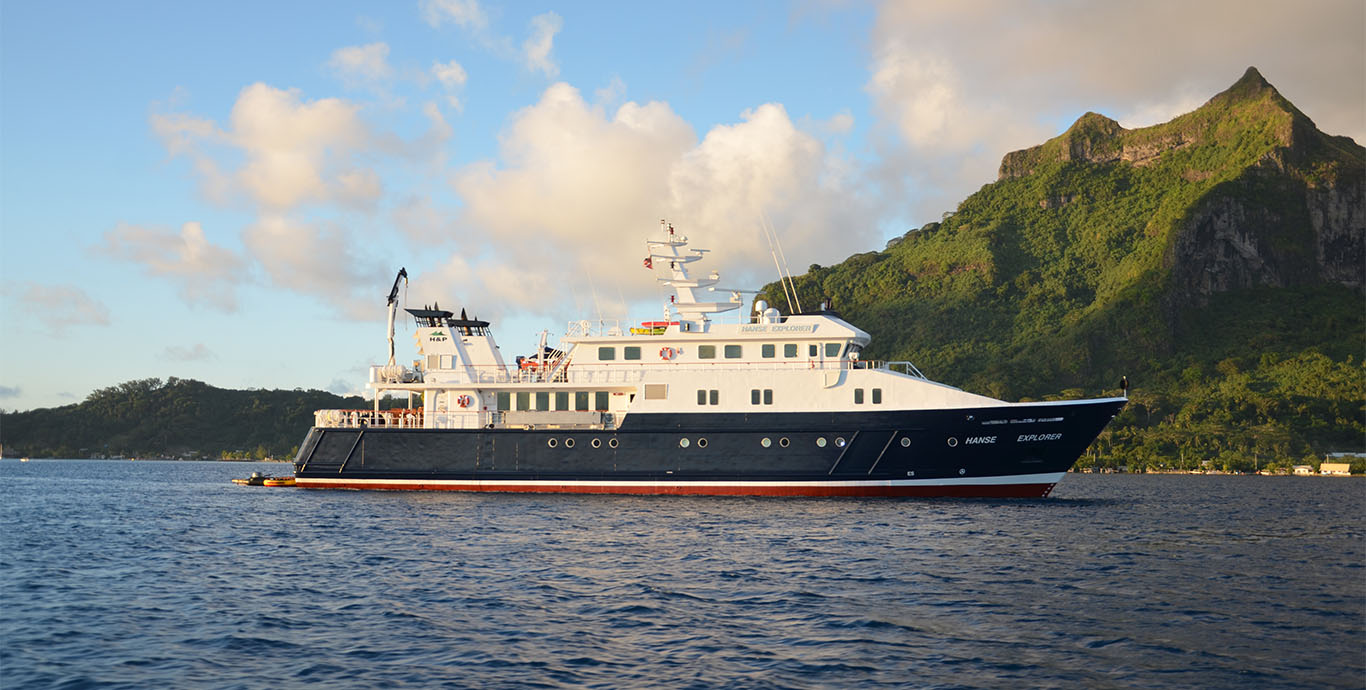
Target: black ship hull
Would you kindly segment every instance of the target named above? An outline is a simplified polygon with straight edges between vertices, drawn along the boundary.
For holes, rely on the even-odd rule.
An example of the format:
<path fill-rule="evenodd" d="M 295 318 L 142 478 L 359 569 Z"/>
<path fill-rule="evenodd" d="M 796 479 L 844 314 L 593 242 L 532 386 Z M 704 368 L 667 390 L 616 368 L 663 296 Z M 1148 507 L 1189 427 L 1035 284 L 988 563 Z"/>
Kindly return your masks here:
<path fill-rule="evenodd" d="M 656 494 L 852 496 L 937 496 L 1044 497 L 1127 401 L 1111 399 L 967 409 L 872 412 L 742 414 L 738 413 L 630 414 L 616 430 L 562 429 L 453 429 L 311 428 L 295 461 L 297 487 L 313 488 Z"/>

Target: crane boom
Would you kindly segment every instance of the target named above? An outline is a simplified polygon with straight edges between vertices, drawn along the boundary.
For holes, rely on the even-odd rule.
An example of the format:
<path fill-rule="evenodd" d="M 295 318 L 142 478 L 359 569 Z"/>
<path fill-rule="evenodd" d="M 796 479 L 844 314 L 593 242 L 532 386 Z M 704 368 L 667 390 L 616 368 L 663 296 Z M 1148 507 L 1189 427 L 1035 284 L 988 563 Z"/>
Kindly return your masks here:
<path fill-rule="evenodd" d="M 389 353 L 388 366 L 392 368 L 395 364 L 395 345 L 394 341 L 395 323 L 400 281 L 407 287 L 407 277 L 406 268 L 401 267 L 397 275 L 387 300 L 388 314 L 387 334 Z"/>

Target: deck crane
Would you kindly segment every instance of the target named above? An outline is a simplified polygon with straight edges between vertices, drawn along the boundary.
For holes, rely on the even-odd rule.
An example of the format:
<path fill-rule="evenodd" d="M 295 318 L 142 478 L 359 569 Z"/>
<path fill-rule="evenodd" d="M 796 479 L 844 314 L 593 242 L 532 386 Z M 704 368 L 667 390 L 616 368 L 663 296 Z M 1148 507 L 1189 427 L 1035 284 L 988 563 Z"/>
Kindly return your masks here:
<path fill-rule="evenodd" d="M 398 300 L 400 281 L 407 288 L 407 277 L 406 268 L 400 267 L 387 301 L 388 313 L 387 335 L 389 350 L 389 355 L 387 367 L 391 369 L 396 366 L 395 355 L 395 344 L 394 340 L 396 311 L 398 307 Z"/>

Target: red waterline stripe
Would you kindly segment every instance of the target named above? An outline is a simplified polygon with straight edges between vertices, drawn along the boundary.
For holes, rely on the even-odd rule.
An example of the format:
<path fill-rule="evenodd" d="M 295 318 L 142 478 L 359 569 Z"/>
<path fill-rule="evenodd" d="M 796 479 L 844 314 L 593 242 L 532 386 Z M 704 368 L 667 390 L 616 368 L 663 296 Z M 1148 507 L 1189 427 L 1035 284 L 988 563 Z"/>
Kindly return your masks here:
<path fill-rule="evenodd" d="M 301 488 L 411 491 L 436 491 L 652 495 L 776 496 L 831 497 L 975 497 L 998 498 L 1046 498 L 1056 484 L 1052 483 L 1026 484 L 981 484 L 870 486 L 810 486 L 792 485 L 770 486 L 720 485 L 701 486 L 679 485 L 565 485 L 549 484 L 527 485 L 482 483 L 460 484 L 386 481 L 382 483 L 359 481 L 312 483 L 303 478 L 296 480 L 296 486 Z"/>

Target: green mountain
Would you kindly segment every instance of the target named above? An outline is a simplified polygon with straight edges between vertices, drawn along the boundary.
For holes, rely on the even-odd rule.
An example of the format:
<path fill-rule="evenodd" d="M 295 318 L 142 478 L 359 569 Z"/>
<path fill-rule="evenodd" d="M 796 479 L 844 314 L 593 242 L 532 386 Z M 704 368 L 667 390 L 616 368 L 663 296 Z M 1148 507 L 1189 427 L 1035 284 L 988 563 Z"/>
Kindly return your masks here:
<path fill-rule="evenodd" d="M 965 199 L 954 212 L 889 242 L 885 251 L 857 254 L 832 267 L 813 266 L 794 281 L 802 305 L 809 307 L 824 299 L 875 338 L 865 358 L 912 360 L 933 378 L 1009 400 L 1113 393 L 1122 374 L 1134 383 L 1133 402 L 1096 447 L 1098 462 L 1162 465 L 1177 457 L 1219 460 L 1227 464 L 1298 460 L 1311 454 L 1366 448 L 1366 375 L 1361 358 L 1366 340 L 1366 150 L 1349 138 L 1326 135 L 1250 67 L 1236 83 L 1198 109 L 1159 125 L 1129 131 L 1105 116 L 1087 112 L 1059 137 L 1004 157 L 997 180 Z M 778 283 L 767 286 L 762 297 L 782 309 L 788 302 Z"/>
<path fill-rule="evenodd" d="M 156 378 L 132 381 L 94 391 L 82 403 L 0 415 L 0 438 L 7 456 L 64 457 L 121 456 L 128 457 L 219 457 L 292 458 L 305 433 L 313 425 L 315 409 L 356 409 L 370 406 L 360 397 L 343 397 L 316 390 L 233 390 L 216 388 L 199 381 L 171 377 L 164 382 Z"/>

